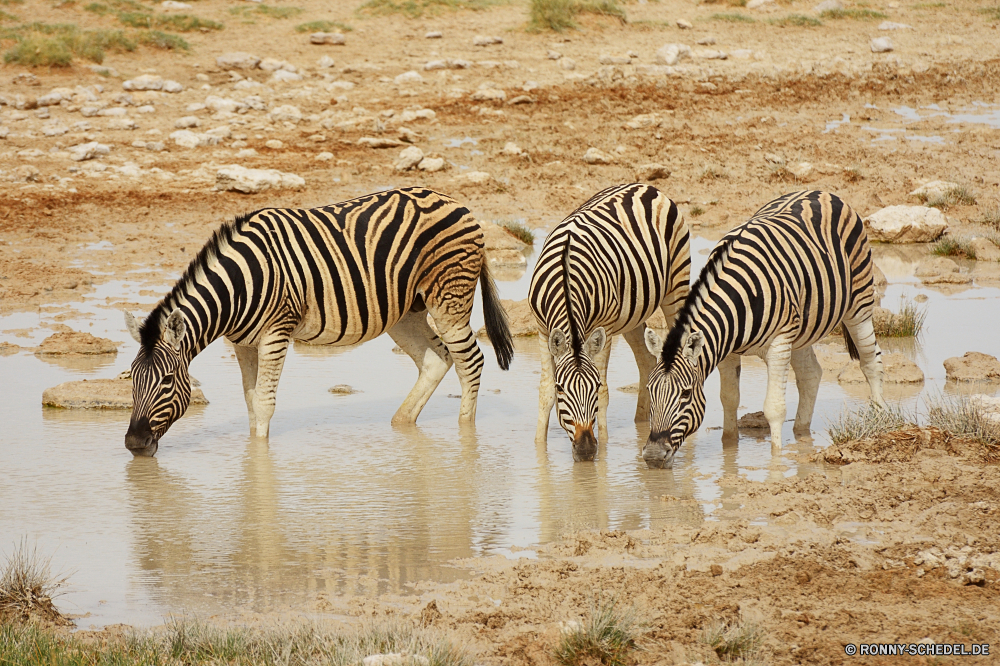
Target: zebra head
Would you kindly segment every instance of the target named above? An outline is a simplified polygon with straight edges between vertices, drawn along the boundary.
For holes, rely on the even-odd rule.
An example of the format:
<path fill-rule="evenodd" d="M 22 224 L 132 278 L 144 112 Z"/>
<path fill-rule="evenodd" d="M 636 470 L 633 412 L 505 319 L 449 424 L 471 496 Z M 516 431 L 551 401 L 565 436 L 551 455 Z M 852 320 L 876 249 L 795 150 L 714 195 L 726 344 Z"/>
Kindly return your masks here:
<path fill-rule="evenodd" d="M 180 351 L 187 327 L 180 310 L 175 310 L 167 317 L 159 335 L 151 340 L 144 338 L 152 337 L 145 323 L 141 328 L 129 312 L 125 312 L 126 325 L 133 338 L 140 343 L 140 350 L 132 364 L 131 373 L 133 385 L 133 411 L 125 438 L 125 447 L 136 456 L 153 456 L 158 448 L 158 442 L 172 424 L 185 413 L 191 398 L 191 380 L 188 370 L 189 361 Z"/>
<path fill-rule="evenodd" d="M 689 332 L 680 337 L 680 347 L 668 366 L 662 354 L 664 343 L 654 331 L 646 329 L 645 340 L 648 349 L 658 360 L 649 376 L 647 386 L 650 396 L 650 434 L 643 448 L 643 457 L 649 468 L 671 468 L 676 452 L 687 437 L 700 427 L 705 413 L 704 378 L 698 366 L 698 357 L 704 345 L 704 335 L 698 331 Z"/>
<path fill-rule="evenodd" d="M 597 328 L 591 334 L 579 352 L 575 351 L 569 337 L 559 329 L 553 330 L 549 338 L 549 350 L 555 361 L 555 377 L 556 406 L 559 423 L 572 439 L 574 461 L 592 461 L 597 453 L 597 440 L 594 434 L 594 424 L 597 418 L 598 406 L 598 393 L 601 386 L 601 375 L 592 358 L 603 349 L 607 340 L 604 328 Z"/>

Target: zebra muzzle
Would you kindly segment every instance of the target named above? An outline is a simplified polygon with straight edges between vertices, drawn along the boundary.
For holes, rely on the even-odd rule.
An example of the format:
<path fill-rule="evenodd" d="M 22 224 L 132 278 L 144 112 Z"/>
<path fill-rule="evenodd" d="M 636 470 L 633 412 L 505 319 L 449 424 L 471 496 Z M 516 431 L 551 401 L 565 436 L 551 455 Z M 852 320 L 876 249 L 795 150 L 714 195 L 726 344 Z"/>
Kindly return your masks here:
<path fill-rule="evenodd" d="M 158 451 L 158 439 L 153 436 L 148 420 L 144 418 L 137 421 L 130 422 L 128 430 L 125 437 L 125 446 L 135 457 L 151 457 Z"/>
<path fill-rule="evenodd" d="M 669 437 L 665 434 L 655 433 L 651 433 L 646 443 L 643 448 L 642 455 L 649 469 L 672 469 L 676 449 L 670 445 Z"/>
<path fill-rule="evenodd" d="M 575 428 L 573 439 L 573 457 L 575 462 L 592 461 L 595 459 L 598 449 L 597 440 L 594 434 L 592 424 L 584 425 L 574 424 Z"/>

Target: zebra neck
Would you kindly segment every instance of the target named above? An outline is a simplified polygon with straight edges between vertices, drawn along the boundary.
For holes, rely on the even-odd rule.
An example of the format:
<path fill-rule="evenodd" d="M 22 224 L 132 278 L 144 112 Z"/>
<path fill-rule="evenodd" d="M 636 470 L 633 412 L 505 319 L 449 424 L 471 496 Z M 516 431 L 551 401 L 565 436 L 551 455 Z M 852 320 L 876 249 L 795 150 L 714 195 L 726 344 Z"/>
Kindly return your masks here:
<path fill-rule="evenodd" d="M 168 311 L 180 310 L 184 318 L 186 325 L 185 335 L 181 346 L 182 354 L 185 358 L 189 362 L 219 337 L 224 334 L 218 328 L 219 317 L 213 317 L 210 322 L 204 322 L 187 299 L 179 298 Z"/>

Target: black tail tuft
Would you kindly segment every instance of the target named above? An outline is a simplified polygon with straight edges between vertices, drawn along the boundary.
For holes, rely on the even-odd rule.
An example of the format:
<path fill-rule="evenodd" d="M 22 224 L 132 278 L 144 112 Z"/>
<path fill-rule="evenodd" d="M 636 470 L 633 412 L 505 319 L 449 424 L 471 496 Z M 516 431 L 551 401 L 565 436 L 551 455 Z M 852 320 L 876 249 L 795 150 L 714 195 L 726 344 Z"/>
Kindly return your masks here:
<path fill-rule="evenodd" d="M 495 284 L 491 275 L 486 257 L 484 252 L 482 259 L 480 282 L 483 300 L 483 307 L 486 331 L 494 348 L 499 366 L 503 370 L 508 370 L 513 356 L 513 345 L 506 313 L 499 301 Z"/>
<path fill-rule="evenodd" d="M 842 331 L 849 355 L 852 360 L 859 360 L 860 356 L 855 343 L 845 323 L 841 322 Z"/>

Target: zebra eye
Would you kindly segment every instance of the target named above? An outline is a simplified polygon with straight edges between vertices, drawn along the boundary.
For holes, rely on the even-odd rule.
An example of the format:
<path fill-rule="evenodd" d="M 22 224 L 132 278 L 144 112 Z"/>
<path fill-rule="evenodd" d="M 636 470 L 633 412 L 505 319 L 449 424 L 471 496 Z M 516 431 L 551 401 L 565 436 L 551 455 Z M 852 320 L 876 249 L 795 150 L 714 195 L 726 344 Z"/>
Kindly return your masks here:
<path fill-rule="evenodd" d="M 163 378 L 160 383 L 161 386 L 165 386 L 169 384 L 173 381 L 174 377 L 173 374 L 168 374 L 163 377 Z"/>
<path fill-rule="evenodd" d="M 562 386 L 558 384 L 556 384 L 555 389 L 556 387 L 556 391 L 559 395 L 564 394 L 564 390 Z"/>
<path fill-rule="evenodd" d="M 681 392 L 681 399 L 684 400 L 688 400 L 691 396 L 692 390 L 691 388 L 687 388 Z"/>

